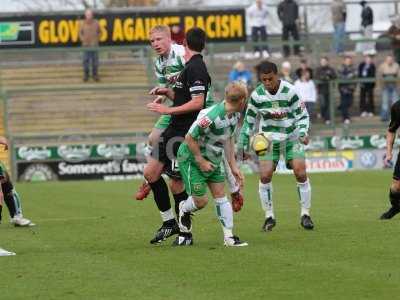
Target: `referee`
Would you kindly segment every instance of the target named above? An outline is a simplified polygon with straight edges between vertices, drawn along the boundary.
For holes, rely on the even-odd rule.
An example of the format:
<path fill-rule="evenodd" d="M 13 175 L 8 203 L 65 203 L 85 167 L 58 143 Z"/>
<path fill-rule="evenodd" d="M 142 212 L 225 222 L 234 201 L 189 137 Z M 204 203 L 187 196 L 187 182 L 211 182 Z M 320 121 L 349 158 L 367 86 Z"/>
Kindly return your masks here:
<path fill-rule="evenodd" d="M 389 195 L 391 206 L 388 210 L 381 215 L 380 219 L 384 220 L 393 218 L 397 214 L 400 212 L 400 160 L 398 155 L 394 170 L 392 183 L 390 189 Z M 386 140 L 386 145 L 387 147 L 385 161 L 386 164 L 390 164 L 393 157 L 393 146 L 395 139 L 397 130 L 400 126 L 400 101 L 397 101 L 392 105 L 391 110 L 391 119 L 387 133 Z"/>
<path fill-rule="evenodd" d="M 186 34 L 186 38 L 184 43 L 185 49 L 185 59 L 186 63 L 184 68 L 177 79 L 173 89 L 161 87 L 152 91 L 156 95 L 165 95 L 173 101 L 173 106 L 169 107 L 162 104 L 155 103 L 151 103 L 147 105 L 150 110 L 158 113 L 171 115 L 171 121 L 169 125 L 162 134 L 158 143 L 154 148 L 151 156 L 144 170 L 144 176 L 149 183 L 154 195 L 154 199 L 161 214 L 163 222 L 162 226 L 158 229 L 155 236 L 150 242 L 156 244 L 161 242 L 172 235 L 177 234 L 179 230 L 169 199 L 168 186 L 161 175 L 164 171 L 170 178 L 170 188 L 175 201 L 175 207 L 179 212 L 179 203 L 188 198 L 179 171 L 176 160 L 177 151 L 192 123 L 196 120 L 197 116 L 201 109 L 205 108 L 205 101 L 208 90 L 211 83 L 211 79 L 209 75 L 201 53 L 205 46 L 206 33 L 200 28 L 192 28 Z M 189 242 L 192 236 L 187 236 Z"/>

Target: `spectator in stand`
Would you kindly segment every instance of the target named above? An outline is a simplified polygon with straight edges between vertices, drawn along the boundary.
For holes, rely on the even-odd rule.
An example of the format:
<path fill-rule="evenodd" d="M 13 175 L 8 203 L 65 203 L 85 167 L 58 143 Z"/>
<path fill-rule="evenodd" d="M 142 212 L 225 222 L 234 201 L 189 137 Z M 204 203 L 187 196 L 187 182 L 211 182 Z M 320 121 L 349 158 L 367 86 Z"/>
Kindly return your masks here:
<path fill-rule="evenodd" d="M 280 75 L 281 79 L 286 81 L 292 84 L 294 83 L 294 79 L 293 78 L 291 65 L 289 61 L 284 61 L 281 65 L 281 73 Z"/>
<path fill-rule="evenodd" d="M 243 62 L 239 61 L 234 65 L 232 70 L 229 75 L 229 82 L 239 81 L 244 83 L 250 89 L 252 85 L 252 75 L 251 71 L 247 70 L 246 67 Z"/>
<path fill-rule="evenodd" d="M 281 21 L 283 26 L 282 31 L 282 39 L 284 42 L 289 40 L 289 33 L 296 42 L 300 41 L 297 23 L 299 16 L 299 10 L 296 1 L 292 0 L 283 0 L 278 6 L 278 16 Z M 290 55 L 290 49 L 289 45 L 284 45 L 283 48 L 284 56 L 287 57 Z M 299 45 L 294 45 L 294 51 L 295 55 L 299 55 Z"/>
<path fill-rule="evenodd" d="M 260 41 L 265 42 L 267 41 L 267 19 L 268 13 L 267 6 L 261 2 L 263 0 L 256 0 L 247 10 L 247 14 L 251 29 L 251 33 L 252 41 L 256 42 Z M 261 57 L 261 52 L 264 58 L 269 58 L 268 46 L 266 45 L 262 47 L 256 45 L 254 48 L 254 53 L 257 58 Z"/>
<path fill-rule="evenodd" d="M 349 110 L 352 105 L 354 96 L 354 92 L 356 88 L 356 83 L 351 82 L 349 83 L 339 83 L 340 101 L 339 109 L 341 112 L 344 124 L 350 124 L 350 114 Z M 343 63 L 338 72 L 339 78 L 346 81 L 349 80 L 353 80 L 357 77 L 357 73 L 355 68 L 353 65 L 353 61 L 351 56 L 345 56 Z"/>
<path fill-rule="evenodd" d="M 329 65 L 329 61 L 327 57 L 322 57 L 320 60 L 320 66 L 316 70 L 316 80 L 319 80 L 318 87 L 318 97 L 320 104 L 320 108 L 321 116 L 324 120 L 326 125 L 328 125 L 331 123 L 330 114 L 330 96 L 332 91 L 330 89 L 330 82 L 336 79 L 337 76 L 335 70 Z"/>
<path fill-rule="evenodd" d="M 397 17 L 393 20 L 392 24 L 387 33 L 387 36 L 391 39 L 392 43 L 393 54 L 397 63 L 400 64 L 400 16 L 395 16 Z"/>
<path fill-rule="evenodd" d="M 394 61 L 394 57 L 392 55 L 388 55 L 378 69 L 378 78 L 380 79 L 382 86 L 382 93 L 381 116 L 381 120 L 385 122 L 389 120 L 389 116 L 390 108 L 394 102 L 398 100 L 398 94 L 396 85 L 399 74 L 400 69 L 399 64 Z"/>
<path fill-rule="evenodd" d="M 374 114 L 374 94 L 375 82 L 376 68 L 371 55 L 365 55 L 364 62 L 361 63 L 358 68 L 358 77 L 362 79 L 368 79 L 373 81 L 371 82 L 360 83 L 360 107 L 361 117 L 372 117 Z"/>
<path fill-rule="evenodd" d="M 331 4 L 332 21 L 334 27 L 333 44 L 333 48 L 336 54 L 340 54 L 344 52 L 344 43 L 346 35 L 345 28 L 346 17 L 347 15 L 346 10 L 346 6 L 343 0 L 333 0 Z"/>
<path fill-rule="evenodd" d="M 80 23 L 80 27 L 79 34 L 80 40 L 83 47 L 96 47 L 99 45 L 100 33 L 100 27 L 98 21 L 94 17 L 93 12 L 90 8 L 85 11 L 85 19 Z M 92 69 L 92 76 L 95 81 L 99 81 L 98 71 L 99 59 L 98 55 L 98 51 L 93 49 L 89 50 L 85 50 L 83 54 L 83 61 L 84 75 L 83 79 L 86 83 L 89 79 L 90 65 Z"/>
<path fill-rule="evenodd" d="M 179 45 L 183 45 L 183 42 L 185 38 L 185 34 L 181 26 L 176 24 L 171 26 L 171 37 L 172 41 Z"/>
<path fill-rule="evenodd" d="M 313 70 L 308 64 L 306 59 L 301 59 L 300 62 L 300 67 L 296 70 L 295 75 L 296 73 L 296 79 L 300 79 L 304 71 L 308 71 L 310 75 L 310 78 L 313 79 Z"/>
<path fill-rule="evenodd" d="M 373 11 L 370 6 L 368 6 L 366 1 L 362 0 L 360 3 L 361 7 L 362 5 L 361 20 L 361 30 L 362 38 L 367 39 L 372 39 L 373 37 Z M 363 53 L 369 52 L 367 53 L 371 54 L 375 54 L 375 46 L 374 42 L 363 42 L 359 44 L 359 48 L 358 50 Z"/>
<path fill-rule="evenodd" d="M 299 97 L 305 104 L 311 120 L 314 118 L 314 107 L 317 100 L 317 92 L 316 87 L 314 82 L 311 78 L 310 72 L 308 70 L 304 70 L 301 72 L 301 76 L 300 78 L 296 80 L 294 85 Z"/>

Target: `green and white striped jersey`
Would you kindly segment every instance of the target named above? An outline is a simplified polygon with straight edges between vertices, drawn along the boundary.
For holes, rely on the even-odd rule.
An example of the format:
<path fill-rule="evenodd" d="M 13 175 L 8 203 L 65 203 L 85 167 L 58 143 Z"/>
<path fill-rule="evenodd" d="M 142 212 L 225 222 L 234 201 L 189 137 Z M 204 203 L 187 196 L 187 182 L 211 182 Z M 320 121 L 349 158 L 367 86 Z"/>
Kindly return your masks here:
<path fill-rule="evenodd" d="M 259 132 L 263 132 L 273 141 L 281 142 L 288 140 L 295 140 L 307 134 L 309 129 L 309 116 L 304 104 L 299 98 L 293 85 L 285 81 L 281 80 L 280 85 L 276 94 L 272 96 L 261 83 L 252 93 L 248 105 L 243 126 L 240 135 L 240 139 L 239 143 L 242 148 L 248 149 L 250 136 L 256 132 L 256 120 L 259 115 L 260 117 Z"/>
<path fill-rule="evenodd" d="M 157 78 L 158 84 L 165 87 L 173 87 L 175 83 L 178 76 L 183 69 L 185 65 L 184 54 L 185 56 L 185 48 L 181 45 L 176 44 L 172 44 L 168 57 L 160 56 L 156 59 L 155 64 L 155 74 Z"/>
<path fill-rule="evenodd" d="M 240 113 L 233 113 L 228 115 L 225 109 L 225 101 L 222 101 L 208 108 L 201 110 L 196 120 L 192 125 L 188 132 L 199 144 L 202 156 L 217 165 L 222 161 L 222 157 L 225 141 L 233 136 L 240 118 Z"/>

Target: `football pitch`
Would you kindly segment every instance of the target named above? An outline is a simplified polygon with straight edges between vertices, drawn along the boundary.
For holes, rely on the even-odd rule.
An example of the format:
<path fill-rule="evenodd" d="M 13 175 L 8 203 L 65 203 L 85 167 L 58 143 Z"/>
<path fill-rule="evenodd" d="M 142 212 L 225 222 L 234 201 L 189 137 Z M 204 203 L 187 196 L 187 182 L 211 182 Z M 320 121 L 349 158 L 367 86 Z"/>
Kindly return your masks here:
<path fill-rule="evenodd" d="M 398 299 L 400 290 L 400 215 L 389 221 L 378 220 L 381 213 L 388 208 L 388 189 L 391 178 L 390 171 L 365 171 L 348 173 L 314 174 L 310 175 L 313 192 L 312 216 L 316 227 L 314 231 L 304 231 L 299 224 L 299 207 L 294 176 L 282 175 L 274 177 L 274 202 L 276 211 L 277 225 L 271 233 L 260 232 L 263 216 L 258 197 L 258 181 L 256 176 L 246 176 L 245 204 L 241 212 L 235 215 L 236 234 L 250 243 L 246 248 L 225 248 L 222 244 L 222 235 L 212 202 L 194 217 L 194 247 L 171 248 L 172 238 L 157 246 L 150 245 L 149 241 L 160 224 L 160 218 L 151 197 L 141 202 L 131 198 L 141 181 L 110 182 L 90 181 L 81 182 L 16 184 L 21 195 L 26 217 L 31 218 L 38 226 L 30 228 L 14 228 L 8 224 L 7 209 L 3 211 L 3 222 L 0 226 L 0 247 L 18 253 L 13 257 L 0 257 L 0 299 L 208 299 Z"/>

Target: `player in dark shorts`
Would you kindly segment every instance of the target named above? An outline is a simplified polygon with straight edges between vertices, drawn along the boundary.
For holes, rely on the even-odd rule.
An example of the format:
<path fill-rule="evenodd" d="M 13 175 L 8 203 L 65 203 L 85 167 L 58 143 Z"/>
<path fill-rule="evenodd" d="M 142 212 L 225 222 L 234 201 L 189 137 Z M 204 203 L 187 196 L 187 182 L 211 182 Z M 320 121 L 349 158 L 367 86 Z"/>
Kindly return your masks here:
<path fill-rule="evenodd" d="M 384 220 L 393 218 L 397 214 L 400 212 L 400 163 L 399 154 L 395 165 L 392 182 L 389 195 L 391 206 L 386 212 L 381 215 L 380 219 Z M 386 152 L 385 163 L 390 164 L 393 157 L 393 146 L 395 139 L 397 130 L 400 126 L 400 101 L 397 101 L 392 105 L 391 110 L 391 119 L 387 133 L 386 140 L 386 146 L 387 144 Z"/>
<path fill-rule="evenodd" d="M 206 36 L 204 31 L 199 28 L 192 28 L 186 33 L 186 37 L 184 45 L 186 49 L 185 59 L 186 63 L 184 68 L 178 78 L 173 89 L 161 87 L 153 90 L 154 95 L 165 95 L 173 101 L 173 106 L 169 107 L 162 104 L 154 103 L 148 104 L 148 108 L 152 111 L 162 114 L 167 114 L 171 115 L 171 121 L 169 125 L 162 134 L 158 143 L 153 149 L 152 156 L 149 161 L 144 170 L 144 176 L 149 183 L 154 195 L 154 199 L 161 214 L 163 222 L 162 226 L 158 229 L 155 236 L 150 242 L 156 244 L 175 234 L 179 233 L 179 228 L 171 207 L 167 185 L 161 175 L 164 171 L 170 178 L 170 188 L 175 201 L 175 212 L 179 213 L 179 203 L 187 199 L 188 197 L 179 173 L 176 157 L 178 149 L 192 123 L 196 120 L 197 116 L 201 109 L 205 108 L 205 100 L 211 81 L 206 66 L 200 53 L 204 49 Z"/>

